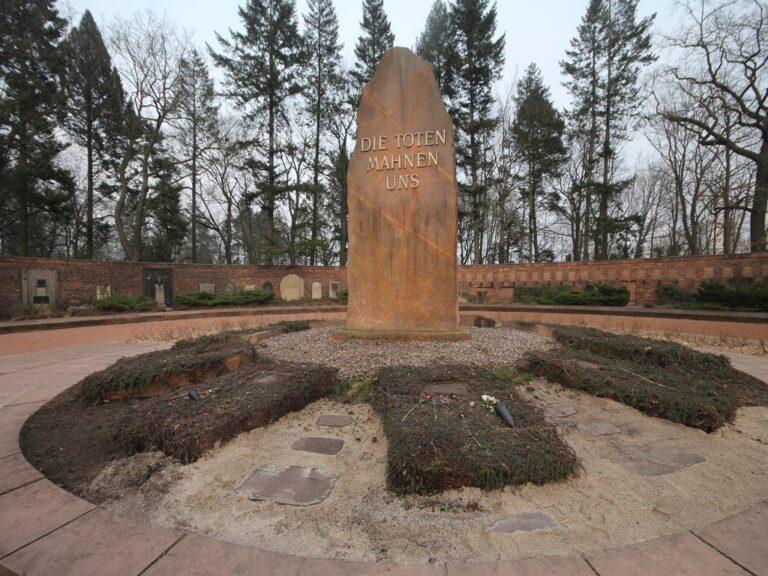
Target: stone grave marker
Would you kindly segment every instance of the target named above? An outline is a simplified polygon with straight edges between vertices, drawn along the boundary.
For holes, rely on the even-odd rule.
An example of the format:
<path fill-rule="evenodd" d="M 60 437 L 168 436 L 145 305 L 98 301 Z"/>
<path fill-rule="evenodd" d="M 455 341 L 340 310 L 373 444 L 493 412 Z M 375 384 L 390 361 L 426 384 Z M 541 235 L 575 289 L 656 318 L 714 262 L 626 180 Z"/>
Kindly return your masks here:
<path fill-rule="evenodd" d="M 294 450 L 304 451 L 328 455 L 336 455 L 342 448 L 345 442 L 340 439 L 321 437 L 304 437 L 293 443 L 292 448 Z"/>
<path fill-rule="evenodd" d="M 382 58 L 371 81 L 365 87 L 358 112 L 357 141 L 348 172 L 349 220 L 349 254 L 347 266 L 349 297 L 346 330 L 334 333 L 341 338 L 466 339 L 470 333 L 458 328 L 457 267 L 456 252 L 457 230 L 457 201 L 453 125 L 444 105 L 431 65 L 405 48 L 397 47 L 389 50 Z"/>
<path fill-rule="evenodd" d="M 304 298 L 304 280 L 295 274 L 288 274 L 281 279 L 279 287 L 280 293 L 280 297 L 286 302 L 301 300 Z"/>
<path fill-rule="evenodd" d="M 329 297 L 334 299 L 338 297 L 338 294 L 340 290 L 340 283 L 337 281 L 330 281 L 328 288 Z"/>
<path fill-rule="evenodd" d="M 284 466 L 262 465 L 256 469 L 253 474 L 235 491 L 246 495 L 253 500 L 267 500 L 285 504 L 303 506 L 316 504 L 327 498 L 334 486 L 337 476 L 328 471 L 318 468 L 295 466 Z"/>
<path fill-rule="evenodd" d="M 528 532 L 539 530 L 553 529 L 557 526 L 554 520 L 547 514 L 540 512 L 525 512 L 509 516 L 490 528 L 491 531 L 510 533 L 521 531 Z"/>
<path fill-rule="evenodd" d="M 344 427 L 352 424 L 353 420 L 351 416 L 345 415 L 332 415 L 321 415 L 316 422 L 318 426 L 335 427 Z"/>
<path fill-rule="evenodd" d="M 322 299 L 322 286 L 320 282 L 313 282 L 311 286 L 311 297 L 315 300 Z"/>
<path fill-rule="evenodd" d="M 213 283 L 200 283 L 199 286 L 199 292 L 204 293 L 211 293 L 211 294 L 215 293 L 215 284 Z"/>

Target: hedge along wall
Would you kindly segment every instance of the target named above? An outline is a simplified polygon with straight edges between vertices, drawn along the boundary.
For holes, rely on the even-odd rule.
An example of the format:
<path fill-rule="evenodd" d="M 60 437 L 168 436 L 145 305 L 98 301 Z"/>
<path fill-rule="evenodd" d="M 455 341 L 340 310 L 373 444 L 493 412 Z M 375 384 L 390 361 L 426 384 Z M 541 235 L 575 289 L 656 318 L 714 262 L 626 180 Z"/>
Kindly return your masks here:
<path fill-rule="evenodd" d="M 658 284 L 673 284 L 685 290 L 695 291 L 702 281 L 713 280 L 728 285 L 755 283 L 768 283 L 768 253 L 713 256 L 561 263 L 459 266 L 459 293 L 473 297 L 482 296 L 486 302 L 512 302 L 515 286 L 552 285 L 564 284 L 575 287 L 598 283 L 622 284 L 628 287 L 632 304 L 651 303 L 655 301 L 655 289 Z M 228 290 L 243 290 L 247 286 L 261 287 L 269 281 L 278 297 L 281 278 L 289 274 L 295 274 L 304 280 L 305 299 L 310 300 L 312 283 L 321 282 L 323 299 L 327 299 L 329 282 L 334 281 L 346 288 L 346 269 L 342 267 L 261 267 L 249 265 L 219 265 L 142 263 L 32 258 L 0 257 L 0 306 L 22 302 L 22 274 L 24 270 L 49 269 L 58 271 L 59 302 L 72 304 L 95 301 L 97 285 L 109 285 L 113 295 L 137 295 L 143 293 L 143 270 L 152 268 L 169 269 L 173 271 L 173 288 L 175 293 L 198 291 L 200 284 L 214 284 L 217 292 Z"/>
<path fill-rule="evenodd" d="M 655 289 L 658 284 L 673 284 L 686 291 L 695 292 L 703 281 L 715 281 L 726 285 L 740 285 L 756 283 L 768 283 L 768 252 L 732 255 L 619 260 L 531 264 L 462 266 L 459 275 L 459 292 L 464 295 L 483 298 L 488 302 L 512 302 L 515 286 L 554 285 L 565 284 L 574 288 L 581 288 L 588 284 L 606 283 L 626 285 L 629 290 L 631 304 L 655 303 Z"/>

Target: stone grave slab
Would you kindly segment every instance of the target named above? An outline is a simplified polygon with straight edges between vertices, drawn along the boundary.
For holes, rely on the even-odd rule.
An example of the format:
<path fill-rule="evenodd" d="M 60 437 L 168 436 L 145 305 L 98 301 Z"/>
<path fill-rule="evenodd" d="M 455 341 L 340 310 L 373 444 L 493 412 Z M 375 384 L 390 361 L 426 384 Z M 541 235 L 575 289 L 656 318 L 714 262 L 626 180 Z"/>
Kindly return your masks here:
<path fill-rule="evenodd" d="M 538 530 L 554 529 L 558 526 L 555 521 L 547 514 L 540 512 L 524 512 L 509 516 L 491 527 L 490 530 L 497 532 L 511 533 L 518 532 L 530 532 Z"/>
<path fill-rule="evenodd" d="M 628 449 L 622 450 L 627 458 L 624 462 L 625 467 L 642 476 L 654 476 L 672 473 L 694 464 L 704 462 L 705 458 L 699 454 L 691 451 L 681 445 L 665 440 L 659 440 L 634 449 Z"/>
<path fill-rule="evenodd" d="M 563 418 L 571 416 L 577 413 L 578 410 L 575 404 L 568 402 L 560 402 L 545 406 L 544 411 L 546 415 L 551 418 Z"/>
<path fill-rule="evenodd" d="M 466 396 L 469 392 L 466 384 L 458 382 L 454 383 L 436 384 L 424 387 L 424 393 L 430 393 L 438 395 L 441 394 L 449 395 L 453 394 L 461 396 Z"/>
<path fill-rule="evenodd" d="M 276 466 L 267 464 L 259 467 L 253 473 L 235 492 L 248 496 L 252 500 L 266 500 L 289 505 L 306 506 L 319 503 L 328 497 L 338 477 L 330 472 L 320 468 L 296 466 Z"/>
<path fill-rule="evenodd" d="M 322 286 L 320 282 L 313 282 L 311 286 L 311 297 L 315 300 L 322 299 Z"/>
<path fill-rule="evenodd" d="M 293 443 L 292 448 L 294 450 L 304 451 L 328 455 L 333 455 L 338 454 L 344 445 L 344 441 L 340 439 L 321 437 L 304 437 Z"/>
<path fill-rule="evenodd" d="M 215 292 L 215 284 L 213 283 L 200 283 L 198 289 L 199 293 L 207 293 L 214 294 Z"/>
<path fill-rule="evenodd" d="M 319 426 L 334 427 L 344 427 L 352 424 L 353 420 L 351 416 L 345 415 L 321 415 L 318 419 L 316 424 Z"/>
<path fill-rule="evenodd" d="M 288 274 L 282 278 L 279 285 L 280 297 L 285 301 L 296 301 L 304 299 L 304 280 L 295 274 Z"/>
<path fill-rule="evenodd" d="M 599 436 L 616 434 L 620 432 L 620 429 L 608 422 L 603 420 L 588 420 L 590 421 L 583 422 L 577 425 L 578 428 L 594 436 Z"/>

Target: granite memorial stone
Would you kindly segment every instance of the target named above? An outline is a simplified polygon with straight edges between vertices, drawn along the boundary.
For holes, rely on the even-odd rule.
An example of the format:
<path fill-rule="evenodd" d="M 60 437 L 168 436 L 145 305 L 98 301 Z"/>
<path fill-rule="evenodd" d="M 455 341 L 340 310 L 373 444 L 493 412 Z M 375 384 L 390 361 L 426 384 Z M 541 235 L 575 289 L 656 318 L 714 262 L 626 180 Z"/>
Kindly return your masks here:
<path fill-rule="evenodd" d="M 404 48 L 393 48 L 384 55 L 372 79 L 365 87 L 358 113 L 357 141 L 348 172 L 349 228 L 348 288 L 349 294 L 346 331 L 335 333 L 342 338 L 465 339 L 469 332 L 458 329 L 457 268 L 456 252 L 457 230 L 457 192 L 452 121 L 445 108 L 431 65 Z"/>

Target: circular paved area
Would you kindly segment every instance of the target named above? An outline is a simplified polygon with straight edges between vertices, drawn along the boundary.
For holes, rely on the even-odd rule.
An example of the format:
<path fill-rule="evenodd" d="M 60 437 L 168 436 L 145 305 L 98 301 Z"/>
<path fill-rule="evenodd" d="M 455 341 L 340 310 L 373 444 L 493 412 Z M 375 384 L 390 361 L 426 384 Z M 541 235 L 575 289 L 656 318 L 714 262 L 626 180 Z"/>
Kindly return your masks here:
<path fill-rule="evenodd" d="M 57 487 L 26 462 L 19 448 L 18 437 L 22 424 L 40 405 L 87 374 L 107 366 L 121 356 L 142 353 L 158 346 L 143 344 L 123 344 L 115 341 L 94 343 L 75 329 L 46 332 L 46 345 L 31 348 L 38 351 L 16 354 L 7 348 L 0 351 L 0 574 L 48 575 L 164 575 L 183 576 L 360 574 L 425 575 L 595 576 L 644 575 L 768 575 L 768 501 L 701 529 L 639 544 L 577 556 L 541 557 L 515 561 L 458 564 L 392 565 L 305 558 L 297 548 L 294 555 L 272 553 L 142 523 L 112 514 Z M 764 377 L 768 360 L 754 358 L 738 367 Z"/>

